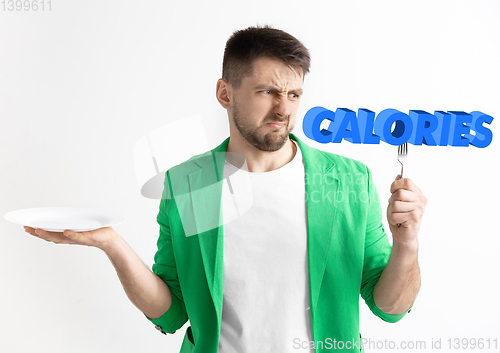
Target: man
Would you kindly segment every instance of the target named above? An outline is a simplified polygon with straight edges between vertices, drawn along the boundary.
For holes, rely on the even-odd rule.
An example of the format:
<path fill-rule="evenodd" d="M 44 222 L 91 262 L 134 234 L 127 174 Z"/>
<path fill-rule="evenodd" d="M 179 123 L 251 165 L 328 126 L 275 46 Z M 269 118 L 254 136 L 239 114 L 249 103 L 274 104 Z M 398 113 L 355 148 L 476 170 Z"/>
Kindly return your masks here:
<path fill-rule="evenodd" d="M 309 52 L 299 41 L 288 33 L 268 27 L 250 27 L 233 34 L 226 44 L 222 78 L 217 82 L 216 97 L 228 114 L 231 136 L 214 149 L 170 169 L 166 174 L 164 191 L 157 220 L 161 228 L 153 272 L 146 267 L 126 242 L 110 227 L 79 233 L 68 231 L 56 233 L 25 227 L 28 232 L 48 241 L 95 246 L 105 251 L 115 267 L 128 297 L 163 333 L 173 333 L 190 320 L 180 352 L 267 352 L 324 351 L 335 349 L 363 351 L 359 329 L 359 297 L 360 293 L 374 314 L 389 322 L 399 321 L 412 306 L 420 286 L 417 236 L 427 200 L 410 179 L 397 179 L 392 183 L 387 215 L 394 243 L 391 249 L 381 222 L 381 209 L 369 169 L 360 162 L 309 147 L 292 134 L 304 79 L 309 70 Z"/>

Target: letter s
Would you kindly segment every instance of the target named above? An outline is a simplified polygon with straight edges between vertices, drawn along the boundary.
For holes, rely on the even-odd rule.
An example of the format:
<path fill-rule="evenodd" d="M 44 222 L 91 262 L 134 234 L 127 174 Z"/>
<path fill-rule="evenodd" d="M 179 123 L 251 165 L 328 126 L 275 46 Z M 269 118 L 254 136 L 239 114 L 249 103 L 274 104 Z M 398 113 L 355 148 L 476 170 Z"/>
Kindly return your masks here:
<path fill-rule="evenodd" d="M 472 123 L 468 126 L 476 132 L 475 136 L 471 135 L 466 135 L 472 145 L 479 148 L 483 148 L 488 146 L 492 140 L 492 131 L 486 127 L 482 125 L 484 123 L 491 124 L 494 118 L 479 111 L 474 111 L 469 114 L 473 116 Z"/>

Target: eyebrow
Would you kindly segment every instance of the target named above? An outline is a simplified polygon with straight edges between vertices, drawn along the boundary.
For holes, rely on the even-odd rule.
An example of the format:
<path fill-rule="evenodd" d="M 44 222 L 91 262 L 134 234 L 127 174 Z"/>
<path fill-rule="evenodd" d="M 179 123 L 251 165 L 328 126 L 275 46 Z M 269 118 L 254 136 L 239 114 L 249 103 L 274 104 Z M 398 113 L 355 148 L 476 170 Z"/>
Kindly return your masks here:
<path fill-rule="evenodd" d="M 255 87 L 256 90 L 260 90 L 264 89 L 269 90 L 273 90 L 280 91 L 278 87 L 272 84 L 260 84 Z M 300 89 L 293 89 L 289 91 L 289 93 L 293 93 L 298 95 L 302 95 L 303 93 L 303 89 L 299 88 Z"/>

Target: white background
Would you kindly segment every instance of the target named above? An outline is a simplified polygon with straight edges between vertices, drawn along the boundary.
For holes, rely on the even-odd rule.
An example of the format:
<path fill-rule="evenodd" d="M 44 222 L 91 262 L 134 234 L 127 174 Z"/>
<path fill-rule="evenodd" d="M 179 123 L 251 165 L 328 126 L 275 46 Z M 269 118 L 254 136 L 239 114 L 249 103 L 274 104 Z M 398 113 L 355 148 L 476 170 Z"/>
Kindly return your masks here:
<path fill-rule="evenodd" d="M 500 339 L 499 309 L 497 305 L 500 233 L 498 229 L 500 191 L 498 181 L 500 90 L 500 3 L 496 1 L 329 1 L 322 2 L 220 1 L 52 1 L 52 11 L 0 11 L 0 215 L 21 208 L 59 206 L 109 209 L 125 215 L 128 221 L 114 228 L 128 241 L 148 266 L 152 265 L 158 231 L 156 220 L 159 202 L 141 196 L 134 169 L 133 146 L 142 136 L 169 123 L 194 114 L 201 114 L 211 149 L 228 136 L 227 114 L 215 100 L 215 81 L 220 77 L 224 44 L 234 30 L 257 24 L 270 24 L 290 32 L 308 47 L 312 56 L 311 74 L 307 77 L 294 132 L 309 145 L 360 160 L 372 169 L 385 217 L 390 185 L 400 170 L 395 147 L 387 145 L 317 144 L 302 134 L 302 117 L 312 107 L 367 109 L 377 112 L 391 107 L 407 113 L 410 109 L 480 111 L 492 116 L 493 143 L 486 148 L 410 146 L 406 175 L 417 184 L 429 200 L 420 233 L 421 290 L 411 313 L 397 324 L 387 324 L 371 314 L 363 302 L 361 310 L 361 333 L 373 341 L 426 341 L 429 352 L 432 340 L 442 339 L 442 351 L 447 351 L 448 338 Z M 162 336 L 128 300 L 106 255 L 98 249 L 46 243 L 25 233 L 22 227 L 0 218 L 0 352 L 177 352 L 186 326 L 173 335 Z M 186 132 L 186 144 L 194 143 Z"/>

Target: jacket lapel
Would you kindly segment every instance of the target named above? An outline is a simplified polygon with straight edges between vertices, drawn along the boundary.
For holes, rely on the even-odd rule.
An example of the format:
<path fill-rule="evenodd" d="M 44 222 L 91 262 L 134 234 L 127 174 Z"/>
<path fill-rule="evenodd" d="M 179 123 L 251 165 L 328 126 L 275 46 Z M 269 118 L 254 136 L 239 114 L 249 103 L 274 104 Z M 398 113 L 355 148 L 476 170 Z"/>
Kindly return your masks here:
<path fill-rule="evenodd" d="M 206 277 L 210 293 L 216 310 L 217 321 L 220 325 L 222 312 L 223 258 L 223 238 L 222 215 L 222 189 L 223 183 L 225 154 L 229 140 L 229 137 L 215 148 L 194 160 L 200 168 L 188 175 L 188 179 L 191 201 L 200 249 Z"/>
<path fill-rule="evenodd" d="M 339 182 L 334 169 L 335 164 L 331 158 L 326 154 L 307 145 L 297 138 L 294 134 L 290 134 L 290 138 L 297 141 L 303 155 L 306 181 L 306 204 L 307 216 L 309 283 L 310 298 L 312 319 L 314 319 L 314 315 L 318 300 L 322 281 L 324 274 L 333 231 L 332 227 Z"/>

